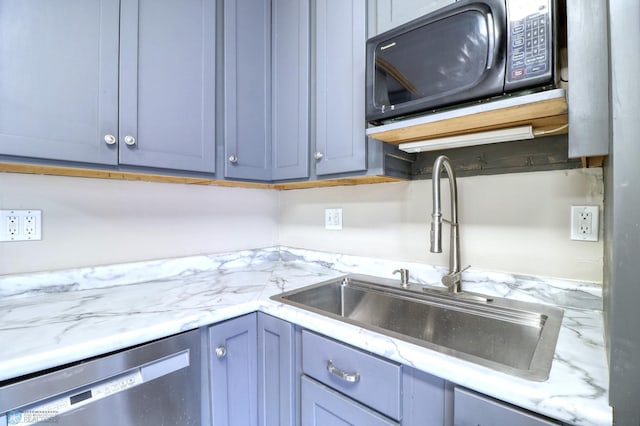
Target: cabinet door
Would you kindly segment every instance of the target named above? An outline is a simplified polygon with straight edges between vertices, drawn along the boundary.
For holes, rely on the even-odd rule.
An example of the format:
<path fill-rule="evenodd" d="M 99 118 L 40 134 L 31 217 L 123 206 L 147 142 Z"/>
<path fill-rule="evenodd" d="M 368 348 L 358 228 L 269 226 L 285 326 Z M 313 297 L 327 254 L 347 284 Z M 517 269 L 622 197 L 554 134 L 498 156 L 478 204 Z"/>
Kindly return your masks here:
<path fill-rule="evenodd" d="M 262 313 L 258 313 L 258 390 L 259 400 L 258 409 L 260 426 L 283 426 L 295 424 L 295 406 L 297 399 L 295 395 L 294 350 L 293 325 L 287 322 Z"/>
<path fill-rule="evenodd" d="M 273 179 L 278 180 L 298 178 L 305 178 L 309 176 L 309 96 L 310 86 L 309 63 L 310 40 L 309 25 L 310 18 L 309 0 L 272 0 L 272 111 Z"/>
<path fill-rule="evenodd" d="M 609 82 L 618 80 L 609 78 L 610 64 L 608 24 L 608 2 L 604 0 L 592 0 L 587 2 L 576 0 L 569 0 L 566 5 L 567 27 L 568 79 L 572 87 L 567 93 L 569 121 L 572 130 L 568 133 L 569 143 L 569 158 L 609 155 L 610 124 Z M 592 31 L 593 28 L 601 28 L 601 31 Z M 586 68 L 590 72 L 583 72 Z"/>
<path fill-rule="evenodd" d="M 369 37 L 373 36 L 403 24 L 454 2 L 457 0 L 369 0 Z"/>
<path fill-rule="evenodd" d="M 446 404 L 445 400 L 446 396 L 444 380 L 407 366 L 403 366 L 402 387 L 402 401 L 403 413 L 402 426 L 415 426 L 444 425 L 448 424 L 445 409 Z"/>
<path fill-rule="evenodd" d="M 121 13 L 120 100 L 120 130 L 119 139 L 121 164 L 205 172 L 215 172 L 215 0 L 122 0 Z"/>
<path fill-rule="evenodd" d="M 382 426 L 399 425 L 390 420 L 323 385 L 303 375 L 301 382 L 301 396 L 302 426 Z"/>
<path fill-rule="evenodd" d="M 483 396 L 457 387 L 454 392 L 454 426 L 511 426 L 515 425 L 522 426 L 558 426 L 560 423 L 550 421 Z"/>
<path fill-rule="evenodd" d="M 256 314 L 254 313 L 211 326 L 209 331 L 210 355 L 210 378 L 213 418 L 213 425 L 242 426 L 257 426 L 257 355 Z"/>
<path fill-rule="evenodd" d="M 110 164 L 117 163 L 117 146 L 105 143 L 105 134 L 117 136 L 119 0 L 67 0 L 49 1 L 27 0 L 1 0 L 0 5 L 0 154 L 39 158 Z"/>
<path fill-rule="evenodd" d="M 271 0 L 225 0 L 224 5 L 224 119 L 225 177 L 258 180 L 271 180 Z"/>
<path fill-rule="evenodd" d="M 315 61 L 315 143 L 316 175 L 322 175 L 366 170 L 365 109 L 365 54 L 366 32 L 366 0 L 316 0 Z"/>

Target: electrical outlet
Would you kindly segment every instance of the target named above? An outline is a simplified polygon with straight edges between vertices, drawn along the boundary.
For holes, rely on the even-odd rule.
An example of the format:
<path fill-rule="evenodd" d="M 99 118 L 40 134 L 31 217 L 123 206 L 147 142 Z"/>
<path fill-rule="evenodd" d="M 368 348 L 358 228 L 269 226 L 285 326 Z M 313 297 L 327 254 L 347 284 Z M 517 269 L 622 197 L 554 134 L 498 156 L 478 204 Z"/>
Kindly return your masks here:
<path fill-rule="evenodd" d="M 598 241 L 599 227 L 599 210 L 598 206 L 571 206 L 571 239 L 581 241 Z"/>
<path fill-rule="evenodd" d="M 342 208 L 335 208 L 333 209 L 325 209 L 325 229 L 330 230 L 342 230 Z"/>
<path fill-rule="evenodd" d="M 13 237 L 17 236 L 19 229 L 19 220 L 17 216 L 15 216 L 11 211 L 10 215 L 6 216 L 4 221 L 6 229 L 6 233 L 9 237 Z"/>
<path fill-rule="evenodd" d="M 0 242 L 38 240 L 42 240 L 42 231 L 41 210 L 0 210 Z"/>
<path fill-rule="evenodd" d="M 36 234 L 36 228 L 37 230 L 36 221 L 36 217 L 33 215 L 26 215 L 28 216 L 24 216 L 23 225 L 23 233 L 25 236 L 29 236 L 34 237 Z"/>

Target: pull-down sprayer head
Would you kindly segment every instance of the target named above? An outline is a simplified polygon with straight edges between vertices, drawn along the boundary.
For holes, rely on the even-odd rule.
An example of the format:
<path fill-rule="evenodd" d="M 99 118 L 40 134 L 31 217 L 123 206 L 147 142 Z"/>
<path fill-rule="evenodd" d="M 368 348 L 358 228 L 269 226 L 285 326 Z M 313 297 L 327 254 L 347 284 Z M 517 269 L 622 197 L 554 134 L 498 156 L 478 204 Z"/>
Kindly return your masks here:
<path fill-rule="evenodd" d="M 434 253 L 442 253 L 442 214 L 440 190 L 440 183 L 442 167 L 446 170 L 449 182 L 451 197 L 451 213 L 450 229 L 451 238 L 449 268 L 451 272 L 442 279 L 443 283 L 449 287 L 451 291 L 456 293 L 460 291 L 460 259 L 457 204 L 457 185 L 455 172 L 451 163 L 448 157 L 441 155 L 436 160 L 434 164 L 432 176 L 433 194 L 433 209 L 430 238 L 430 251 Z"/>

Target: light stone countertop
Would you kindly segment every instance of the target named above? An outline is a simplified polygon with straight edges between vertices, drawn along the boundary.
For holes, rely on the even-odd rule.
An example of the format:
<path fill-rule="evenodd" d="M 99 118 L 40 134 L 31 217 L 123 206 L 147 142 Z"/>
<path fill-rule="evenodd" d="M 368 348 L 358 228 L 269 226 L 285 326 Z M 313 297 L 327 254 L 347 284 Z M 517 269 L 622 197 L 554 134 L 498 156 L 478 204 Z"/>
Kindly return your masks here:
<path fill-rule="evenodd" d="M 358 347 L 526 409 L 575 425 L 612 425 L 612 411 L 608 403 L 608 371 L 603 337 L 602 290 L 601 285 L 562 280 L 469 270 L 463 274 L 463 285 L 466 290 L 489 295 L 560 306 L 565 312 L 549 380 L 534 382 L 518 378 L 377 333 L 270 300 L 270 296 L 348 273 L 357 273 L 392 278 L 391 272 L 398 268 L 410 268 L 412 282 L 437 285 L 444 269 L 425 265 L 276 247 L 230 253 L 22 275 L 0 276 L 0 381 L 120 349 L 259 310 Z"/>

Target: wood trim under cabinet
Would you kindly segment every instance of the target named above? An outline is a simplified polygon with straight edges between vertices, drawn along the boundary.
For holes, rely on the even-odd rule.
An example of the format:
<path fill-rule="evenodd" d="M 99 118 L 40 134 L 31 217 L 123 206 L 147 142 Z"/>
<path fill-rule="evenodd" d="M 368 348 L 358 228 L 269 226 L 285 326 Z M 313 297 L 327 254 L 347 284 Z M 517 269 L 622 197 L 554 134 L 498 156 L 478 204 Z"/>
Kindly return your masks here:
<path fill-rule="evenodd" d="M 0 172 L 75 177 L 121 180 L 200 185 L 206 185 L 228 187 L 284 190 L 325 187 L 405 181 L 405 179 L 383 176 L 367 176 L 309 181 L 273 184 L 222 180 L 203 178 L 129 172 L 113 171 L 94 169 L 30 164 L 0 162 Z"/>

